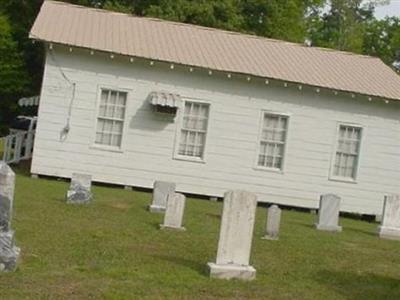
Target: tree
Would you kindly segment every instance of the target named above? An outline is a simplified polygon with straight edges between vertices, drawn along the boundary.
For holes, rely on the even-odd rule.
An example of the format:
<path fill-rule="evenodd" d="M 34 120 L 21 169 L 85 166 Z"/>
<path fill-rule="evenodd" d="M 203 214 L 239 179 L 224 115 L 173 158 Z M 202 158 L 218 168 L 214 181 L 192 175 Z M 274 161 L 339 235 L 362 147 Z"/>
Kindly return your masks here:
<path fill-rule="evenodd" d="M 202 0 L 198 1 L 188 0 L 161 0 L 159 1 L 138 1 L 137 5 L 135 5 L 135 12 L 142 15 L 160 18 L 175 21 L 229 30 L 241 31 L 243 27 L 243 17 L 240 13 L 240 0 Z"/>
<path fill-rule="evenodd" d="M 272 0 L 268 1 L 260 0 L 249 0 L 243 2 L 243 11 L 242 13 L 246 20 L 245 25 L 246 30 L 252 32 L 257 35 L 273 38 L 296 42 L 304 42 L 307 30 L 306 13 L 313 5 L 322 5 L 323 1 L 283 0 Z"/>
<path fill-rule="evenodd" d="M 22 95 L 25 91 L 28 83 L 23 58 L 18 49 L 16 41 L 14 41 L 11 31 L 11 26 L 8 20 L 4 15 L 0 14 L 0 132 L 4 134 L 5 129 L 5 125 L 9 123 L 16 113 L 18 107 L 16 101 L 20 95 Z"/>
<path fill-rule="evenodd" d="M 381 20 L 373 20 L 367 24 L 366 31 L 363 38 L 364 41 L 363 46 L 363 53 L 373 56 L 380 57 L 386 64 L 391 64 L 395 61 L 400 61 L 400 19 L 392 17 Z"/>

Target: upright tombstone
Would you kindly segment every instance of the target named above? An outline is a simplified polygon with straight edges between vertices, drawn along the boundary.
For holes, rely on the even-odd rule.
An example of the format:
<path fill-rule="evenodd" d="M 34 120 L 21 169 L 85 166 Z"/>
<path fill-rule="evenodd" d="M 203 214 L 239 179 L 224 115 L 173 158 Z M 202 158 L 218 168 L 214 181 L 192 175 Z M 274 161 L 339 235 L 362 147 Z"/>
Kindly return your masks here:
<path fill-rule="evenodd" d="M 340 202 L 341 200 L 339 196 L 332 194 L 325 194 L 320 197 L 319 207 L 318 214 L 318 222 L 315 227 L 319 230 L 325 231 L 338 232 L 342 231 L 342 227 L 339 224 Z"/>
<path fill-rule="evenodd" d="M 164 219 L 164 223 L 160 225 L 161 229 L 187 230 L 182 226 L 184 213 L 186 197 L 182 194 L 178 193 L 173 193 L 175 194 L 170 195 L 167 200 L 167 204 Z"/>
<path fill-rule="evenodd" d="M 400 195 L 389 195 L 385 197 L 384 202 L 383 213 L 383 217 L 381 225 L 378 229 L 379 238 L 400 240 Z"/>
<path fill-rule="evenodd" d="M 5 162 L 0 161 L 0 271 L 14 271 L 16 267 L 18 258 L 21 250 L 15 246 L 14 233 L 11 229 L 11 223 L 13 207 L 15 180 L 15 174 Z"/>
<path fill-rule="evenodd" d="M 150 212 L 163 212 L 166 210 L 167 200 L 169 196 L 175 194 L 176 184 L 174 183 L 159 181 L 155 181 L 154 183 L 153 194 L 152 203 L 149 208 Z"/>
<path fill-rule="evenodd" d="M 88 203 L 92 200 L 93 196 L 91 192 L 91 183 L 92 179 L 91 175 L 76 173 L 72 173 L 71 183 L 66 197 L 67 199 L 67 203 L 74 204 L 84 204 Z"/>
<path fill-rule="evenodd" d="M 267 217 L 266 227 L 265 229 L 266 233 L 264 237 L 262 239 L 274 240 L 278 240 L 279 238 L 279 234 L 281 215 L 281 210 L 277 205 L 273 205 L 268 208 Z"/>
<path fill-rule="evenodd" d="M 208 263 L 211 278 L 251 280 L 255 278 L 256 274 L 256 270 L 249 264 L 251 248 L 257 203 L 257 198 L 255 194 L 244 191 L 227 191 L 224 196 L 223 212 L 222 217 L 218 247 L 216 263 Z"/>

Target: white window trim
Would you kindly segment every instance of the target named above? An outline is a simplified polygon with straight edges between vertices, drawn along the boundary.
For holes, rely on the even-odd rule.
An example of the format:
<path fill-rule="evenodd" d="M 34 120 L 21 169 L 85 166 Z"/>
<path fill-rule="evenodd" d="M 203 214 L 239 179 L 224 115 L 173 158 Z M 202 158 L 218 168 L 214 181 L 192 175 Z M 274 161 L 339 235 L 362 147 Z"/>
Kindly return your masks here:
<path fill-rule="evenodd" d="M 253 165 L 253 169 L 256 170 L 271 172 L 280 174 L 284 174 L 286 163 L 288 149 L 288 145 L 290 126 L 290 121 L 292 114 L 290 113 L 286 113 L 268 110 L 261 110 L 258 125 L 258 135 L 256 143 L 255 159 Z M 281 116 L 287 117 L 287 125 L 285 138 L 284 143 L 284 148 L 282 160 L 282 168 L 274 168 L 263 166 L 259 166 L 258 163 L 260 152 L 260 144 L 262 135 L 264 118 L 265 114 Z"/>
<path fill-rule="evenodd" d="M 212 111 L 211 102 L 203 100 L 191 98 L 183 98 L 182 96 L 182 100 L 180 106 L 177 111 L 175 140 L 174 142 L 173 159 L 176 160 L 186 161 L 200 163 L 206 163 L 206 156 L 207 142 L 209 137 L 209 133 L 210 123 Z M 203 104 L 207 104 L 209 108 L 208 115 L 207 125 L 206 130 L 206 138 L 205 138 L 203 154 L 202 158 L 182 155 L 179 154 L 179 145 L 181 136 L 183 121 L 184 114 L 184 110 L 186 102 L 190 102 Z"/>
<path fill-rule="evenodd" d="M 129 122 L 126 122 L 128 107 L 130 100 L 132 89 L 121 88 L 117 86 L 101 85 L 97 85 L 97 94 L 95 114 L 95 119 L 94 126 L 92 130 L 93 133 L 91 143 L 89 147 L 91 149 L 105 151 L 120 153 L 124 153 L 124 134 L 126 131 L 126 127 Z M 121 142 L 120 146 L 103 145 L 95 143 L 96 139 L 97 126 L 98 122 L 102 90 L 108 90 L 127 93 L 127 96 L 125 106 L 125 110 L 123 119 L 123 123 L 121 135 Z"/>
<path fill-rule="evenodd" d="M 357 184 L 358 182 L 358 177 L 360 165 L 361 152 L 365 135 L 365 126 L 359 124 L 346 122 L 337 122 L 335 131 L 332 155 L 331 156 L 331 160 L 328 180 L 333 181 Z M 361 129 L 361 133 L 359 145 L 359 150 L 356 162 L 355 173 L 354 178 L 345 177 L 339 176 L 334 175 L 334 168 L 336 159 L 336 155 L 339 143 L 340 130 L 340 126 L 347 126 Z"/>

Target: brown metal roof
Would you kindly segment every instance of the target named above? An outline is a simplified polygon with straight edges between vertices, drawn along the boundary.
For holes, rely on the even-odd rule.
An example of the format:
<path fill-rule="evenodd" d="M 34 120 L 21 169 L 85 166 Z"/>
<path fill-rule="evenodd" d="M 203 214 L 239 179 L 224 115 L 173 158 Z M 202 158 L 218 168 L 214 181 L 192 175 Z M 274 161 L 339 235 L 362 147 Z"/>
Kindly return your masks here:
<path fill-rule="evenodd" d="M 30 37 L 38 40 L 144 58 L 228 72 L 245 74 L 362 94 L 400 100 L 400 77 L 379 59 L 371 57 L 333 50 L 313 47 L 307 47 L 303 45 L 221 30 L 192 25 L 135 16 L 52 1 L 45 1 L 31 30 Z"/>

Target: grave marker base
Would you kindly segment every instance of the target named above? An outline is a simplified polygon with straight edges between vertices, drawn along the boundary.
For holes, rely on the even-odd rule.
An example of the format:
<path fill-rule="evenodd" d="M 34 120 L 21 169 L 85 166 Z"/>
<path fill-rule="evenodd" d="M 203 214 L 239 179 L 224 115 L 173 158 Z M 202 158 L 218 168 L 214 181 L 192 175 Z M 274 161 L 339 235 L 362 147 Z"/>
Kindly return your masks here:
<path fill-rule="evenodd" d="M 154 205 L 150 205 L 148 208 L 151 213 L 164 213 L 166 209 L 165 207 Z"/>
<path fill-rule="evenodd" d="M 256 269 L 255 269 L 251 266 L 245 266 L 229 264 L 230 265 L 220 265 L 213 263 L 208 263 L 208 265 L 210 272 L 210 277 L 212 278 L 225 279 L 229 280 L 230 279 L 237 279 L 251 281 L 249 280 L 254 280 L 256 277 Z"/>
<path fill-rule="evenodd" d="M 6 232 L 0 232 L 0 272 L 4 271 L 5 272 L 11 272 L 16 269 L 17 263 L 20 253 L 20 248 L 15 246 L 14 237 L 14 231 L 8 231 Z"/>
<path fill-rule="evenodd" d="M 161 224 L 160 225 L 160 229 L 163 230 L 167 230 L 182 231 L 186 231 L 186 228 L 184 227 L 178 227 L 168 226 Z"/>
<path fill-rule="evenodd" d="M 400 229 L 398 228 L 389 227 L 379 226 L 378 229 L 378 233 L 380 238 L 384 239 L 399 240 L 400 240 Z"/>
<path fill-rule="evenodd" d="M 340 226 L 332 226 L 319 224 L 315 224 L 316 229 L 321 231 L 338 232 L 342 232 L 342 227 Z"/>

